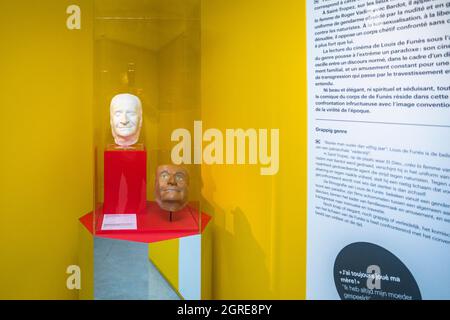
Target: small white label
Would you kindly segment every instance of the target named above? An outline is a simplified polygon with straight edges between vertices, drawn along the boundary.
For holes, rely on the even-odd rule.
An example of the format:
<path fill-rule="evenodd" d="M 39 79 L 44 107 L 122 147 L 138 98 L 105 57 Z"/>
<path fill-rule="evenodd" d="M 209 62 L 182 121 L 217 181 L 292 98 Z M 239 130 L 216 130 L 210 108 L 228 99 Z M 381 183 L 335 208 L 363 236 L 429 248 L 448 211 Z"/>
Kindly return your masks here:
<path fill-rule="evenodd" d="M 137 230 L 137 219 L 136 214 L 105 214 L 103 220 L 102 226 L 101 230 Z"/>

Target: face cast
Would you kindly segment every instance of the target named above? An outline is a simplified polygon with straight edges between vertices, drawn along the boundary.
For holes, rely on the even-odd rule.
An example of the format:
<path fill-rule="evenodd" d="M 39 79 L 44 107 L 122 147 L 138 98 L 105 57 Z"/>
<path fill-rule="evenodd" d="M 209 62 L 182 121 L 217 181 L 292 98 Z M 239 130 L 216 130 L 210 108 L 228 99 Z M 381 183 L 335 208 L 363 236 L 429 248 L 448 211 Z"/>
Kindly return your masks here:
<path fill-rule="evenodd" d="M 129 94 L 119 94 L 112 99 L 110 107 L 110 118 L 112 133 L 116 144 L 123 146 L 130 146 L 138 142 L 140 130 L 142 125 L 142 105 L 140 99 L 136 96 Z"/>
<path fill-rule="evenodd" d="M 155 183 L 155 195 L 156 201 L 161 208 L 166 211 L 175 212 L 184 208 L 188 201 L 188 197 L 189 177 L 187 171 L 182 167 L 174 165 L 162 165 L 157 168 Z"/>

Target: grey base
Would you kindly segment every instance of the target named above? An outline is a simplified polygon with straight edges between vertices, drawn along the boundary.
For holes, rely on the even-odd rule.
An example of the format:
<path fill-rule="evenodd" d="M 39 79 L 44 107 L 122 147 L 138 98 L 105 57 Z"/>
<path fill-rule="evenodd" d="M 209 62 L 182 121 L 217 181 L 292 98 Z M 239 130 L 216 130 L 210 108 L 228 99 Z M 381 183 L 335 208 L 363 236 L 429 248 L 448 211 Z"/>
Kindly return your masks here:
<path fill-rule="evenodd" d="M 96 237 L 94 241 L 94 296 L 96 300 L 180 300 L 180 298 L 155 267 L 148 259 L 148 244 L 117 240 L 100 238 Z"/>

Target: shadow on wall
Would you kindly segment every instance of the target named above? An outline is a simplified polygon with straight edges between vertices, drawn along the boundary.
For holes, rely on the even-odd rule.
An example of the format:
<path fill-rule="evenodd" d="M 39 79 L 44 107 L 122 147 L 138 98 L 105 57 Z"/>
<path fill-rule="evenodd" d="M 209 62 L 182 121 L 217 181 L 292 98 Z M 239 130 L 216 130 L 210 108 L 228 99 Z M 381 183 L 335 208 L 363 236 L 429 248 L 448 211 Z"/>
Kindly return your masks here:
<path fill-rule="evenodd" d="M 202 195 L 202 210 L 213 216 L 212 244 L 214 257 L 212 268 L 212 299 L 273 299 L 275 293 L 270 289 L 271 275 L 267 266 L 269 260 L 263 249 L 259 244 L 252 232 L 251 226 L 244 212 L 239 207 L 229 210 L 225 210 L 213 201 L 207 201 Z M 212 178 L 208 178 L 208 195 L 209 199 L 215 199 L 212 196 L 217 190 Z"/>

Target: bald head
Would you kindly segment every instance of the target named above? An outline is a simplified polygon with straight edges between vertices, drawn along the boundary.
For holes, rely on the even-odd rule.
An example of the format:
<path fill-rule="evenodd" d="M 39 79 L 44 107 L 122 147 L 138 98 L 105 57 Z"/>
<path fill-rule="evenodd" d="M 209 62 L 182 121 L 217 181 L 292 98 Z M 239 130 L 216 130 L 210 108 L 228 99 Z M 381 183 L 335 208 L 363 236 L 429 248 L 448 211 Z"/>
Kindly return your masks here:
<path fill-rule="evenodd" d="M 175 212 L 179 211 L 185 207 L 188 201 L 189 177 L 187 170 L 181 166 L 175 165 L 161 165 L 156 169 L 155 190 L 155 197 L 156 201 L 161 208 L 166 211 Z"/>

